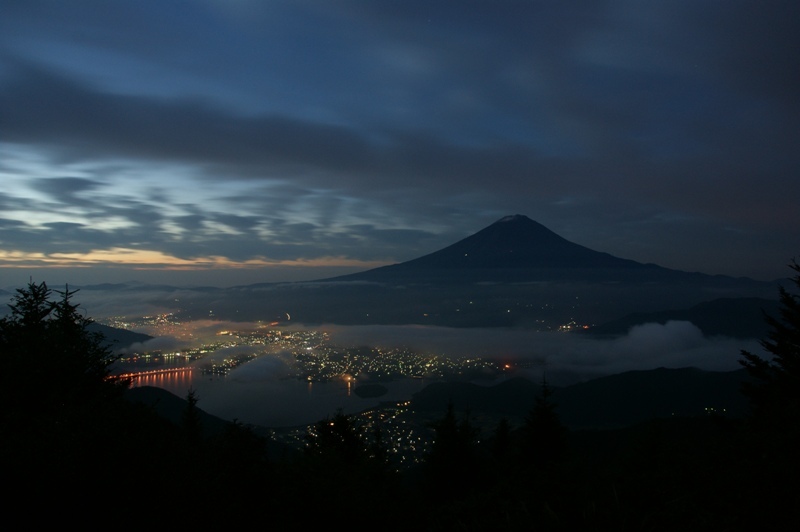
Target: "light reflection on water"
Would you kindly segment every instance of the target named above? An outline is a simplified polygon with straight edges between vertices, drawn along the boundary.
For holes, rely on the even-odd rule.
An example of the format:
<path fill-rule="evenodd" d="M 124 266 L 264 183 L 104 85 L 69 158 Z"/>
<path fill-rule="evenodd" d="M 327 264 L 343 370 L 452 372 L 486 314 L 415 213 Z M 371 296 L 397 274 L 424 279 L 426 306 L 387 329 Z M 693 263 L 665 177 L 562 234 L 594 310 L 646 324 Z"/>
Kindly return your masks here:
<path fill-rule="evenodd" d="M 385 395 L 375 398 L 362 398 L 352 391 L 359 384 L 337 379 L 326 382 L 313 383 L 290 377 L 279 378 L 268 376 L 261 379 L 247 379 L 203 373 L 195 371 L 174 372 L 142 375 L 135 379 L 132 386 L 152 386 L 164 389 L 184 399 L 192 389 L 198 401 L 197 406 L 205 412 L 227 420 L 236 420 L 243 423 L 277 428 L 311 424 L 327 417 L 332 417 L 340 407 L 345 414 L 353 414 L 373 407 L 384 401 L 400 401 L 410 399 L 412 395 L 434 381 L 426 379 L 404 379 L 379 383 L 389 390 Z"/>
<path fill-rule="evenodd" d="M 192 378 L 193 371 L 174 371 L 176 372 L 148 373 L 138 374 L 132 382 L 132 387 L 143 386 L 149 386 L 158 387 L 169 391 L 178 396 L 185 398 L 192 385 L 193 376 Z"/>

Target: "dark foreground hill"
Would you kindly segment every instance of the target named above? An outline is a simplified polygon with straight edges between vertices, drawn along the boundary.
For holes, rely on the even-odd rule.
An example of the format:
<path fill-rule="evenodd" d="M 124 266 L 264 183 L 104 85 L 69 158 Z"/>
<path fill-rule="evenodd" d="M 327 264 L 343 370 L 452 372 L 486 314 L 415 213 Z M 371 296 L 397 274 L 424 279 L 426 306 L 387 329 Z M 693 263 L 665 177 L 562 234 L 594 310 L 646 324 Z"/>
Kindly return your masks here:
<path fill-rule="evenodd" d="M 160 415 L 176 425 L 180 425 L 185 411 L 188 405 L 186 398 L 181 398 L 170 392 L 161 388 L 149 386 L 138 386 L 126 390 L 126 397 L 129 401 L 142 404 L 154 410 Z M 200 408 L 198 412 L 200 423 L 207 435 L 220 433 L 231 420 L 225 420 L 207 413 Z"/>
<path fill-rule="evenodd" d="M 278 527 L 294 527 L 299 520 L 317 526 L 352 517 L 355 500 L 361 521 L 383 523 L 391 515 L 389 530 L 405 530 L 425 523 L 426 530 L 605 530 L 658 531 L 687 530 L 753 530 L 765 525 L 771 530 L 792 530 L 779 525 L 795 518 L 796 496 L 784 488 L 796 477 L 796 447 L 776 456 L 775 446 L 750 434 L 739 390 L 742 372 L 712 373 L 689 368 L 657 370 L 628 372 L 553 390 L 557 414 L 569 430 L 557 448 L 546 445 L 554 431 L 527 432 L 519 421 L 531 408 L 541 388 L 527 379 L 513 378 L 491 387 L 457 382 L 430 386 L 414 396 L 409 410 L 398 419 L 387 405 L 382 422 L 392 421 L 398 432 L 380 424 L 381 442 L 398 442 L 385 462 L 347 460 L 339 438 L 319 440 L 327 445 L 295 453 L 304 442 L 305 426 L 267 450 L 267 462 L 252 459 L 238 447 L 219 446 L 211 440 L 203 460 L 177 461 L 188 453 L 186 448 L 176 448 L 145 478 L 146 489 L 133 494 L 149 493 L 153 485 L 165 485 L 172 502 L 178 500 L 201 525 L 226 525 L 242 514 L 247 525 L 256 506 Z M 170 407 L 172 419 L 179 423 L 181 400 L 148 390 L 130 390 L 156 409 Z M 444 423 L 450 402 L 456 406 L 456 418 Z M 511 430 L 500 432 L 501 419 L 511 420 Z M 313 427 L 317 430 L 336 424 L 331 421 Z M 205 511 L 222 503 L 225 511 Z M 258 431 L 262 434 L 289 435 L 283 432 Z M 201 423 L 221 423 L 204 416 Z M 356 425 L 368 417 L 354 415 Z M 157 473 L 160 484 L 152 484 Z"/>
<path fill-rule="evenodd" d="M 740 418 L 747 414 L 749 405 L 741 390 L 741 383 L 748 379 L 745 371 L 717 372 L 700 370 L 695 368 L 659 368 L 651 370 L 625 372 L 559 388 L 553 388 L 552 400 L 563 423 L 570 429 L 594 429 L 619 428 L 658 418 L 690 417 L 714 414 Z M 489 425 L 504 417 L 514 425 L 520 426 L 535 404 L 535 397 L 541 394 L 541 385 L 527 379 L 517 377 L 493 386 L 483 386 L 471 383 L 457 382 L 431 384 L 413 396 L 414 409 L 418 414 L 442 415 L 448 402 L 452 401 L 455 409 Z"/>

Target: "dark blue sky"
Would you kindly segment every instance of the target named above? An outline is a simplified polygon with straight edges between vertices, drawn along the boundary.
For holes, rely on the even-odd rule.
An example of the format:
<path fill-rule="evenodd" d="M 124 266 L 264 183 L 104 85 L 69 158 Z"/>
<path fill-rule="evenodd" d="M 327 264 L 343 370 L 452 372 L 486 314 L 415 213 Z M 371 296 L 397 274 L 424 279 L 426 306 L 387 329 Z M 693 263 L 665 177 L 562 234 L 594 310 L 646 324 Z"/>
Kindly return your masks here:
<path fill-rule="evenodd" d="M 625 258 L 680 269 L 770 279 L 789 275 L 788 262 L 800 253 L 800 4 L 794 1 L 535 1 L 521 2 L 166 0 L 49 2 L 5 0 L 0 11 L 0 286 L 20 286 L 32 276 L 47 283 L 139 280 L 226 286 L 251 282 L 314 279 L 416 258 L 455 242 L 510 214 L 525 214 L 573 242 Z"/>

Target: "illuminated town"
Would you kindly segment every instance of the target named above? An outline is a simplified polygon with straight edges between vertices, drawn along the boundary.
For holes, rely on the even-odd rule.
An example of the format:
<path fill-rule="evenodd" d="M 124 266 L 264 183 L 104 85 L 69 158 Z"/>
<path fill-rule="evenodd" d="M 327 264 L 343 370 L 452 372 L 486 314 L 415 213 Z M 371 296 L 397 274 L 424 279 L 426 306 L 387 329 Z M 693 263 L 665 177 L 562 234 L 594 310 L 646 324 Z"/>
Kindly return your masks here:
<path fill-rule="evenodd" d="M 104 320 L 104 324 L 118 328 L 153 330 L 155 334 L 168 334 L 177 338 L 194 339 L 199 345 L 175 351 L 149 351 L 126 354 L 118 362 L 121 368 L 150 365 L 161 366 L 181 366 L 190 363 L 201 372 L 225 375 L 235 368 L 257 357 L 281 352 L 291 354 L 296 370 L 296 378 L 313 382 L 323 382 L 335 379 L 351 379 L 367 374 L 371 380 L 389 380 L 399 378 L 446 378 L 472 374 L 484 376 L 502 372 L 502 366 L 496 362 L 474 357 L 455 357 L 451 355 L 422 353 L 411 349 L 368 347 L 343 347 L 332 344 L 328 334 L 320 330 L 284 330 L 264 325 L 255 330 L 218 330 L 213 337 L 199 338 L 170 314 L 155 317 L 145 317 L 134 321 L 115 318 Z M 225 357 L 209 356 L 227 349 L 232 350 L 243 347 L 249 348 L 247 353 L 237 352 Z"/>
<path fill-rule="evenodd" d="M 353 385 L 367 374 L 369 383 L 406 378 L 422 378 L 434 380 L 484 378 L 494 378 L 504 373 L 509 367 L 496 361 L 464 356 L 456 357 L 442 353 L 423 353 L 407 348 L 345 347 L 334 345 L 326 331 L 312 329 L 304 330 L 282 329 L 270 324 L 256 324 L 255 328 L 218 330 L 212 334 L 199 334 L 171 313 L 134 319 L 114 318 L 103 320 L 104 324 L 117 328 L 150 332 L 154 335 L 165 335 L 195 342 L 193 346 L 177 350 L 160 350 L 126 353 L 117 362 L 117 373 L 133 378 L 132 386 L 149 385 L 158 386 L 168 378 L 190 379 L 191 372 L 224 376 L 236 368 L 258 357 L 280 355 L 291 359 L 291 377 L 311 383 L 341 379 Z M 392 462 L 398 469 L 420 461 L 434 433 L 427 422 L 421 422 L 414 414 L 411 401 L 382 402 L 379 407 L 353 415 L 367 440 L 379 426 Z M 279 429 L 264 428 L 272 439 L 298 447 L 304 445 L 306 436 L 314 425 Z"/>

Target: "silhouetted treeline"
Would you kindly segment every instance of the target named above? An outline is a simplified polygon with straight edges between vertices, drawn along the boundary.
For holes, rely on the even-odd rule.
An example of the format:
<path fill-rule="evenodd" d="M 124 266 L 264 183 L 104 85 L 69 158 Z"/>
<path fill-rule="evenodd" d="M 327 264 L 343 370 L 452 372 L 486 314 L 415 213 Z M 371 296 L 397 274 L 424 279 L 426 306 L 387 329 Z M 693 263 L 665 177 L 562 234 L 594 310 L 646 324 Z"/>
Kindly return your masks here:
<path fill-rule="evenodd" d="M 780 316 L 767 316 L 772 332 L 762 345 L 775 357 L 767 361 L 751 353 L 741 352 L 742 363 L 754 379 L 744 391 L 754 406 L 748 417 L 730 419 L 718 415 L 661 419 L 613 430 L 567 430 L 558 417 L 558 393 L 544 382 L 536 396 L 527 398 L 530 412 L 520 427 L 501 419 L 492 431 L 482 433 L 468 413 L 459 416 L 451 403 L 442 404 L 442 417 L 430 425 L 435 439 L 419 465 L 398 470 L 391 456 L 391 445 L 379 428 L 364 433 L 355 417 L 338 412 L 310 427 L 302 450 L 283 447 L 234 421 L 211 431 L 201 414 L 202 398 L 189 391 L 180 421 L 169 421 L 145 405 L 124 398 L 128 384 L 109 373 L 114 357 L 72 300 L 75 291 L 54 292 L 43 283 L 30 283 L 13 297 L 8 315 L 0 320 L 1 463 L 6 507 L 73 508 L 60 520 L 117 527 L 120 523 L 209 528 L 242 525 L 269 528 L 328 526 L 376 527 L 383 530 L 724 530 L 783 529 L 798 517 L 798 459 L 800 308 L 797 295 L 782 288 Z M 50 518 L 45 510 L 27 517 L 29 523 Z M 800 288 L 800 274 L 791 280 Z"/>

